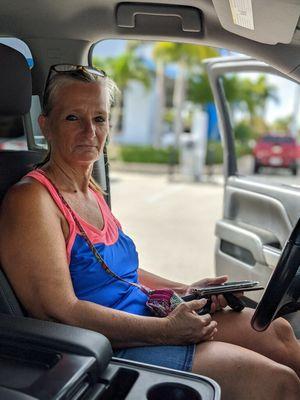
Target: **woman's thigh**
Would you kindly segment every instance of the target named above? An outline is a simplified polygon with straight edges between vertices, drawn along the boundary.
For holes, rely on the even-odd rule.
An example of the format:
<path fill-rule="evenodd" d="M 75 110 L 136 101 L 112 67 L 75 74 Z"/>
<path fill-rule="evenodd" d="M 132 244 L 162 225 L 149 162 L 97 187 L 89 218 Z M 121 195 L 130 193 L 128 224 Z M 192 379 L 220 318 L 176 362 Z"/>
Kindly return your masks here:
<path fill-rule="evenodd" d="M 232 344 L 213 341 L 207 341 L 197 345 L 192 372 L 210 377 L 220 384 L 222 392 L 222 399 L 241 399 L 245 400 L 252 399 L 258 400 L 263 399 L 297 399 L 300 391 L 300 381 L 293 370 L 287 367 L 273 361 L 266 357 L 247 349 Z"/>
<path fill-rule="evenodd" d="M 255 351 L 273 360 L 293 368 L 300 377 L 300 345 L 293 332 L 292 328 L 286 320 L 280 318 L 272 322 L 269 328 L 263 332 L 256 332 L 251 326 L 250 322 L 253 314 L 253 310 L 246 308 L 241 312 L 234 312 L 230 310 L 226 310 L 218 312 L 213 315 L 213 319 L 218 322 L 217 331 L 214 340 L 234 344 Z"/>

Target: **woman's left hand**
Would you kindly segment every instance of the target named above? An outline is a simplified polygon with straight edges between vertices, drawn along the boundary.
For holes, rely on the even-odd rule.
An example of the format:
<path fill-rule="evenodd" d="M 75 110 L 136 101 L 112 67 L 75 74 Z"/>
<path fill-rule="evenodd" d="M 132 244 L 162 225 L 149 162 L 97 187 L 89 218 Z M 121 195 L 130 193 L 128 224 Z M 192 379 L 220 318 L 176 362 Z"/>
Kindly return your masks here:
<path fill-rule="evenodd" d="M 214 278 L 206 278 L 196 282 L 192 284 L 187 288 L 186 295 L 191 294 L 192 290 L 193 289 L 197 288 L 201 288 L 209 286 L 220 285 L 224 283 L 228 280 L 228 276 L 224 275 L 226 276 L 221 276 Z M 220 309 L 224 308 L 228 305 L 226 300 L 223 295 L 215 295 L 211 296 L 211 298 L 212 302 L 211 307 L 211 313 L 213 313 Z"/>

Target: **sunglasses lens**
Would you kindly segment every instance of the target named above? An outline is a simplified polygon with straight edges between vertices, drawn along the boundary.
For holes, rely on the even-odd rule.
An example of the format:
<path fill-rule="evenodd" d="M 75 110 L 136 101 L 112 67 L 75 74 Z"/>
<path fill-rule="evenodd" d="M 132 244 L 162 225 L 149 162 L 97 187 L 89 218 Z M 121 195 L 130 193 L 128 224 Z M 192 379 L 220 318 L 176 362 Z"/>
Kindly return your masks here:
<path fill-rule="evenodd" d="M 69 64 L 58 64 L 53 67 L 54 71 L 59 72 L 70 72 L 75 71 L 79 68 L 75 65 Z"/>
<path fill-rule="evenodd" d="M 87 66 L 83 66 L 70 64 L 57 64 L 59 65 L 55 65 L 53 68 L 54 71 L 60 73 L 66 73 L 76 71 L 85 71 L 91 74 L 97 75 L 98 76 L 105 77 L 106 75 L 104 71 L 95 69 Z"/>
<path fill-rule="evenodd" d="M 84 69 L 85 70 L 90 73 L 93 74 L 103 77 L 107 76 L 106 75 L 106 73 L 102 70 L 98 70 L 94 68 L 87 67 L 83 67 Z"/>

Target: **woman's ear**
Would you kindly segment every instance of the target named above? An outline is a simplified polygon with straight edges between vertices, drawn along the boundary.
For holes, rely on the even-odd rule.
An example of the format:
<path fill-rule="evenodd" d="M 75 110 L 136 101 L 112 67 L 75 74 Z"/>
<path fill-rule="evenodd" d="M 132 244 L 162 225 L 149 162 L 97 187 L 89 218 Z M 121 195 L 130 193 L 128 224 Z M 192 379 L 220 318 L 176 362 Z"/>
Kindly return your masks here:
<path fill-rule="evenodd" d="M 48 142 L 51 140 L 51 136 L 49 126 L 49 122 L 47 117 L 42 114 L 40 114 L 38 118 L 38 123 L 41 130 L 45 138 Z"/>

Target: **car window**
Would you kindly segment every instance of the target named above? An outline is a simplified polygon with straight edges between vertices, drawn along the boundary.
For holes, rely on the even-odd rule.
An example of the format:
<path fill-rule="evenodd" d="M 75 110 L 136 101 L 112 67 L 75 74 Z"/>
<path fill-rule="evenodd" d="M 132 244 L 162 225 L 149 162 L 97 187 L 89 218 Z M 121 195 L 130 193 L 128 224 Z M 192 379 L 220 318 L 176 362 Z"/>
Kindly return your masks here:
<path fill-rule="evenodd" d="M 25 137 L 25 133 L 22 119 L 21 117 L 7 116 L 0 116 L 0 149 L 7 149 L 12 150 L 27 149 L 27 142 Z M 19 39 L 15 38 L 0 38 L 0 42 L 21 52 L 25 57 L 30 67 L 34 66 L 33 65 L 33 61 L 31 53 L 28 47 L 24 42 Z"/>
<path fill-rule="evenodd" d="M 179 281 L 198 280 L 202 270 L 204 275 L 214 274 L 214 223 L 221 215 L 222 187 L 223 181 L 221 159 L 222 149 L 217 125 L 216 112 L 209 90 L 208 80 L 201 63 L 204 58 L 218 56 L 221 51 L 207 47 L 164 42 L 146 42 L 119 40 L 109 40 L 98 43 L 94 48 L 92 56 L 94 66 L 105 70 L 117 83 L 121 92 L 112 109 L 109 154 L 112 201 L 112 211 L 119 217 L 128 233 L 133 236 L 140 253 L 140 266 L 150 266 L 151 271 Z M 185 88 L 178 86 L 178 76 L 184 79 Z M 183 52 L 189 52 L 189 58 L 184 59 Z M 211 159 L 215 159 L 215 166 L 210 163 Z M 211 156 L 212 150 L 217 158 Z M 203 206 L 198 211 L 199 203 Z M 179 114 L 181 120 L 176 119 Z M 179 64 L 185 67 L 180 69 Z"/>
<path fill-rule="evenodd" d="M 231 123 L 235 138 L 235 147 L 237 160 L 238 174 L 247 176 L 259 181 L 279 183 L 290 185 L 299 185 L 298 168 L 300 152 L 299 147 L 299 85 L 296 83 L 277 75 L 262 73 L 227 73 L 222 79 L 225 94 L 230 114 Z"/>
<path fill-rule="evenodd" d="M 8 116 L 0 116 L 0 150 L 14 150 L 27 149 L 27 139 L 25 133 L 25 128 L 27 131 L 27 136 L 32 137 L 32 145 L 38 147 L 46 147 L 46 143 L 44 138 L 41 133 L 37 122 L 37 118 L 41 110 L 39 96 L 33 94 L 31 107 L 29 115 L 29 119 L 24 125 L 24 119 L 20 117 Z M 24 55 L 30 68 L 34 67 L 34 61 L 30 50 L 27 44 L 23 41 L 17 38 L 9 37 L 0 37 L 0 43 L 4 44 L 15 49 Z"/>

